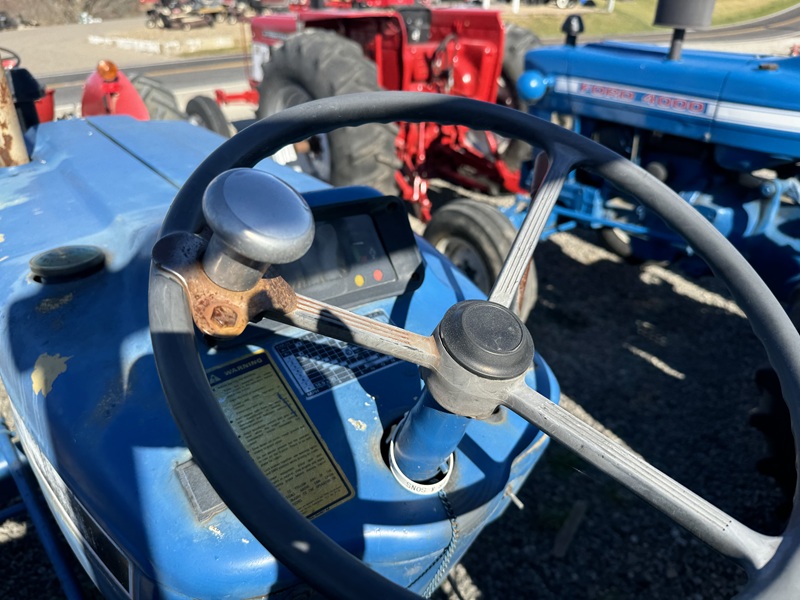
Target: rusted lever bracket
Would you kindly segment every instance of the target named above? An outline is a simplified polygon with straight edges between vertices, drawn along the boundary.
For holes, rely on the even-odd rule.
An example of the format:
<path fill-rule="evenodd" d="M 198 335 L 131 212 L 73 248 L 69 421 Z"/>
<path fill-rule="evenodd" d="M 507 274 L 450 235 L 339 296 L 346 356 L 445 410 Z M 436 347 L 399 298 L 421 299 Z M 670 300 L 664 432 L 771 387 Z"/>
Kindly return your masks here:
<path fill-rule="evenodd" d="M 219 338 L 232 338 L 242 333 L 249 322 L 268 310 L 284 314 L 294 311 L 297 306 L 297 296 L 289 284 L 281 277 L 270 272 L 251 289 L 246 291 L 231 291 L 217 285 L 209 279 L 202 267 L 201 258 L 208 241 L 199 235 L 177 232 L 166 236 L 158 241 L 154 247 L 152 256 L 155 265 L 174 279 L 184 288 L 194 322 L 202 333 Z"/>

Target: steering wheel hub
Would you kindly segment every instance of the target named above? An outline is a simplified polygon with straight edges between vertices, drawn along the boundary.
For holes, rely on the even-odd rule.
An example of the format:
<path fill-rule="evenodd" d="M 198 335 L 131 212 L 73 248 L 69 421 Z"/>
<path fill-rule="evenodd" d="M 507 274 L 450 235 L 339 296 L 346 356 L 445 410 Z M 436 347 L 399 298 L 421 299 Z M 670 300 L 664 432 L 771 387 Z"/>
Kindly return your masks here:
<path fill-rule="evenodd" d="M 474 374 L 493 379 L 510 379 L 521 375 L 532 363 L 534 352 L 533 342 L 529 332 L 520 319 L 509 309 L 501 305 L 486 301 L 475 300 L 458 303 L 449 309 L 440 324 L 438 331 L 444 348 L 456 362 Z"/>

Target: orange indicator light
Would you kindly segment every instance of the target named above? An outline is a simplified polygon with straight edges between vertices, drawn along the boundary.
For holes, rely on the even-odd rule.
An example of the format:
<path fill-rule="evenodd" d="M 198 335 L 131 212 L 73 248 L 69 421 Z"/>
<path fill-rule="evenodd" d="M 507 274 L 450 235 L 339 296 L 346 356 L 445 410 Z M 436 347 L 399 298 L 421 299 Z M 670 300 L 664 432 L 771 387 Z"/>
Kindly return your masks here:
<path fill-rule="evenodd" d="M 112 82 L 116 80 L 118 76 L 118 68 L 114 62 L 107 60 L 99 60 L 97 67 L 97 72 L 105 82 Z"/>

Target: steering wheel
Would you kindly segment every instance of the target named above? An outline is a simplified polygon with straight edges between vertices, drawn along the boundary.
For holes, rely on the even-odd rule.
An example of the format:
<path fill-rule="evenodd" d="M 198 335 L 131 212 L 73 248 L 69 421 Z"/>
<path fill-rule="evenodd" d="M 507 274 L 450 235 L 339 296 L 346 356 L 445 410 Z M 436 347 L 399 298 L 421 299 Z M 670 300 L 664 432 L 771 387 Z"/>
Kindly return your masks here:
<path fill-rule="evenodd" d="M 612 151 L 560 127 L 507 107 L 447 95 L 382 92 L 327 98 L 296 106 L 256 123 L 224 143 L 203 162 L 179 191 L 164 221 L 150 277 L 149 309 L 154 355 L 167 400 L 188 445 L 201 469 L 234 514 L 279 561 L 327 596 L 341 598 L 410 598 L 412 593 L 382 578 L 326 537 L 292 507 L 266 479 L 235 436 L 212 393 L 196 349 L 192 307 L 185 277 L 168 266 L 159 247 L 172 237 L 199 233 L 207 226 L 199 200 L 213 178 L 233 168 L 250 167 L 284 146 L 342 127 L 402 121 L 459 124 L 516 138 L 543 149 L 547 158 L 536 162 L 532 204 L 487 302 L 455 304 L 432 336 L 423 336 L 365 319 L 341 309 L 300 296 L 281 307 L 277 291 L 272 304 L 256 311 L 309 330 L 344 339 L 421 366 L 428 387 L 440 405 L 458 415 L 479 418 L 492 413 L 499 405 L 509 408 L 611 476 L 745 569 L 750 579 L 741 597 L 788 598 L 800 588 L 800 512 L 797 495 L 785 534 L 774 538 L 755 532 L 523 384 L 533 351 L 528 332 L 510 309 L 517 289 L 567 174 L 578 166 L 593 171 L 661 216 L 667 224 L 686 239 L 730 289 L 766 349 L 789 405 L 796 441 L 800 419 L 800 338 L 779 303 L 745 260 L 721 234 L 669 188 Z M 498 348 L 488 348 L 479 333 L 493 326 L 470 322 L 487 316 L 515 332 Z M 474 343 L 456 344 L 460 327 Z M 489 366 L 483 356 L 488 352 L 502 357 Z"/>
<path fill-rule="evenodd" d="M 5 48 L 0 48 L 0 63 L 4 69 L 11 69 L 19 67 L 21 60 L 20 56 L 12 50 Z"/>

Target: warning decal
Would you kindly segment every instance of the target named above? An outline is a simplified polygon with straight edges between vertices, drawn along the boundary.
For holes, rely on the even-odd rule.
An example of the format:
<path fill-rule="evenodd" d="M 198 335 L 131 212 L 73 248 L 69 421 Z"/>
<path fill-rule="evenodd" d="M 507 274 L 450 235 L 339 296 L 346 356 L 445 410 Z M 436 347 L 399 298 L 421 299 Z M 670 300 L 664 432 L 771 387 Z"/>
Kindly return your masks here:
<path fill-rule="evenodd" d="M 334 460 L 327 447 L 303 408 L 278 374 L 268 355 L 262 351 L 207 371 L 209 383 L 232 427 L 252 458 L 277 489 L 306 517 L 313 518 L 353 497 L 353 489 Z"/>

